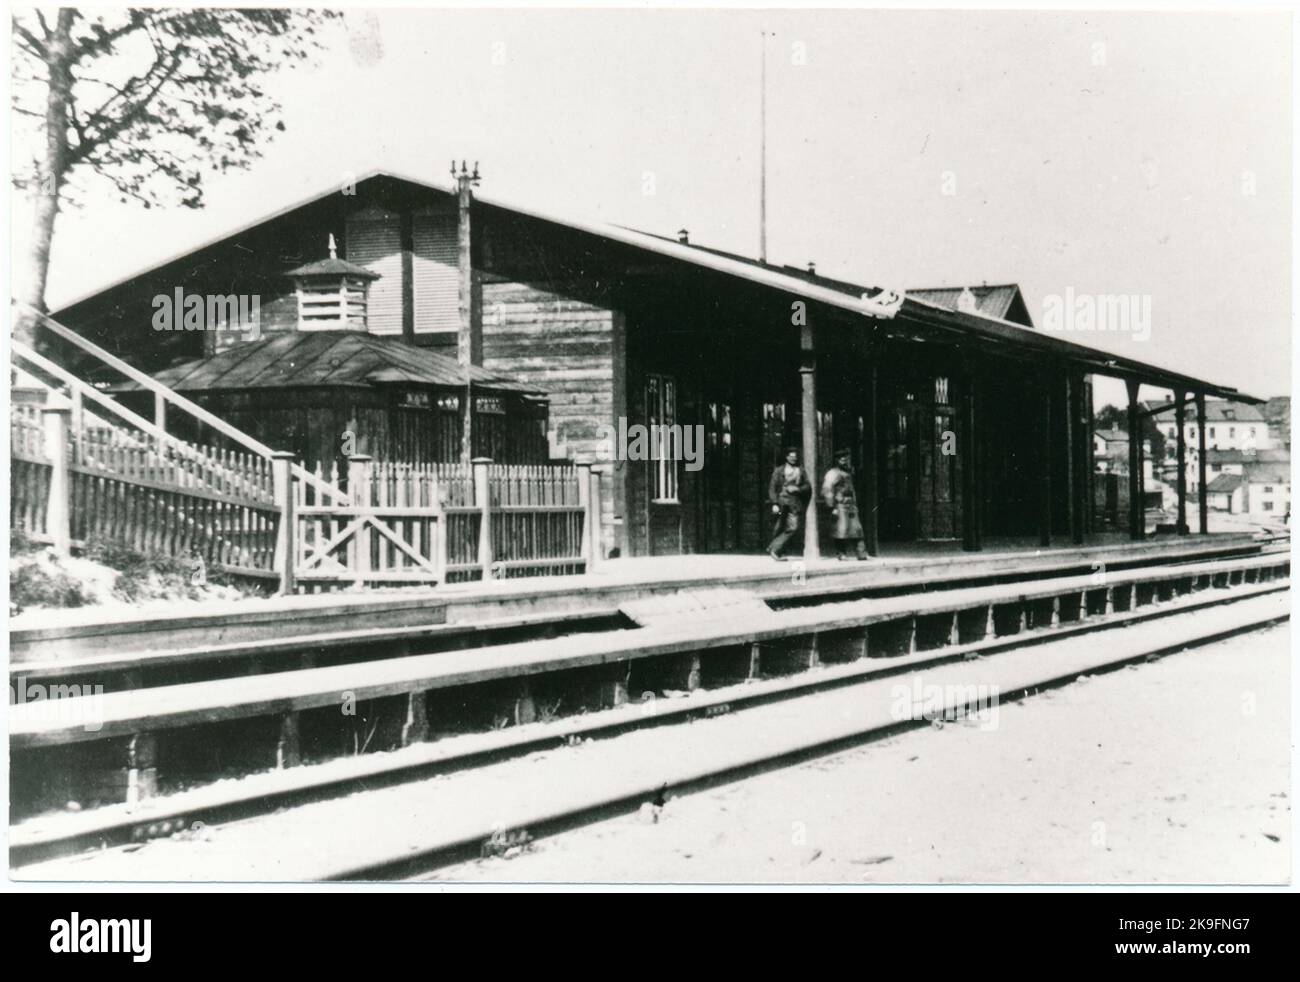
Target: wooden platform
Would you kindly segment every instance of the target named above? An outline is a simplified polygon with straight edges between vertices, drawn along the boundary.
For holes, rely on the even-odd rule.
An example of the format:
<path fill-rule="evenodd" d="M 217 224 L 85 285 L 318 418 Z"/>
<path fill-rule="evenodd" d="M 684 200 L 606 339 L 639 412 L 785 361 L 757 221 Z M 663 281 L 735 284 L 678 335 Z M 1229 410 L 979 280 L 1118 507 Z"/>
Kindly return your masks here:
<path fill-rule="evenodd" d="M 850 658 L 914 653 L 922 648 L 981 641 L 1145 605 L 1202 590 L 1257 583 L 1285 575 L 1289 557 L 1275 555 L 1191 565 L 1173 565 L 1093 576 L 1054 577 L 1032 582 L 835 603 L 714 621 L 679 617 L 647 627 L 281 673 L 130 691 L 96 697 L 96 727 L 87 727 L 81 714 L 51 714 L 43 701 L 10 706 L 10 739 L 13 749 L 109 738 L 226 719 L 301 711 L 338 704 L 342 692 L 360 700 L 420 694 L 435 689 L 577 668 L 629 664 L 636 660 L 804 638 L 812 642 L 800 649 L 810 667 L 818 662 L 817 642 L 850 631 Z M 868 644 L 867 629 L 884 623 L 901 628 Z M 940 618 L 928 645 L 921 636 L 924 619 Z M 978 616 L 964 622 L 959 614 L 968 611 Z"/>
<path fill-rule="evenodd" d="M 724 586 L 747 590 L 768 600 L 794 602 L 839 594 L 877 594 L 922 591 L 1037 577 L 1068 575 L 1159 563 L 1245 555 L 1261 550 L 1260 541 L 1242 533 L 1154 539 L 1138 543 L 1105 541 L 1083 546 L 1041 549 L 1026 543 L 1001 543 L 986 552 L 962 553 L 956 545 L 925 545 L 893 550 L 868 562 L 824 560 L 777 563 L 762 555 L 700 555 L 625 559 L 602 562 L 593 573 L 579 576 L 518 579 L 481 584 L 448 585 L 434 589 L 397 590 L 181 605 L 144 612 L 132 609 L 38 611 L 11 620 L 11 661 L 39 661 L 101 653 L 107 643 L 119 651 L 142 651 L 261 641 L 285 636 L 446 624 L 472 624 L 519 616 L 617 613 L 621 605 L 659 595 Z"/>

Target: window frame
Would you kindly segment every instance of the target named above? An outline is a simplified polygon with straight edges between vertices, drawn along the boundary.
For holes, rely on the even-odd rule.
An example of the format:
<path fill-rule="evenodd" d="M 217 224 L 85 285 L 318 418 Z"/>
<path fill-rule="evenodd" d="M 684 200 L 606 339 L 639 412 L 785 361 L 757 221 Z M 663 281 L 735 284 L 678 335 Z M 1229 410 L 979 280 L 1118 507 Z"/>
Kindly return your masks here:
<path fill-rule="evenodd" d="M 661 441 L 669 446 L 663 446 L 655 434 L 672 433 L 671 429 L 656 430 L 656 426 L 671 427 L 677 424 L 677 389 L 675 376 L 647 372 L 645 388 L 645 413 L 647 422 L 651 465 L 649 488 L 651 503 L 659 505 L 680 505 L 680 477 L 677 458 L 670 453 L 666 455 L 660 451 L 671 448 L 672 440 Z"/>

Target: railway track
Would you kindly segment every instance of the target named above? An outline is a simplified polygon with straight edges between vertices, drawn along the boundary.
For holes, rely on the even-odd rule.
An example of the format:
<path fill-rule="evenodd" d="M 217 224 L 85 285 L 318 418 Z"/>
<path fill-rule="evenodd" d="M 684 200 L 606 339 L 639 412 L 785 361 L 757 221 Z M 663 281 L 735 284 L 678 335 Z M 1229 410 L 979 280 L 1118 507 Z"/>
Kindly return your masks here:
<path fill-rule="evenodd" d="M 1284 620 L 1288 617 L 1287 556 L 1279 554 L 1133 571 L 1107 587 L 1075 579 L 949 592 L 941 596 L 839 604 L 782 613 L 773 631 L 784 663 L 807 652 L 806 638 L 823 638 L 826 657 L 788 673 L 582 715 L 457 736 L 394 750 L 267 772 L 144 801 L 34 817 L 10 827 L 10 864 L 19 878 L 150 878 L 165 867 L 168 878 L 271 879 L 389 878 L 421 873 L 517 837 L 540 835 L 641 804 L 657 796 L 729 779 L 929 723 L 881 709 L 880 693 L 932 679 L 958 693 L 997 690 L 1004 701 L 1070 681 L 1082 673 L 1109 670 Z M 664 760 L 655 736 L 728 727 L 769 733 L 763 714 L 774 714 L 788 739 L 719 740 L 726 753 L 714 753 L 707 742 Z M 590 759 L 578 768 L 619 778 L 592 781 L 575 774 L 552 776 L 566 794 L 521 792 L 548 769 L 535 762 L 538 754 Z M 722 642 L 762 635 L 751 623 L 743 630 L 717 632 L 701 650 L 718 655 L 735 647 Z M 863 630 L 858 656 L 835 662 L 830 656 L 856 644 L 845 626 L 863 620 L 870 605 L 878 618 Z M 356 836 L 387 814 L 413 816 L 396 836 Z M 963 627 L 978 608 L 986 610 L 987 636 L 963 642 Z M 870 630 L 884 628 L 892 653 L 863 657 Z M 486 796 L 473 792 L 473 781 L 508 772 L 515 775 Z M 330 843 L 285 833 L 305 824 L 332 831 Z M 827 712 L 828 700 L 841 707 L 859 703 L 875 708 L 864 715 Z M 631 766 L 617 764 L 620 741 L 636 741 Z M 961 713 L 970 700 L 931 707 L 940 713 Z M 280 859 L 269 870 L 260 835 Z M 935 638 L 934 624 L 947 618 L 948 639 Z M 450 788 L 470 780 L 458 805 Z M 1008 613 L 1018 609 L 1018 623 L 1010 630 Z M 1095 611 L 1098 590 L 1105 594 L 1103 608 Z M 676 654 L 689 637 L 669 645 Z M 429 787 L 443 791 L 425 801 Z M 492 648 L 474 654 L 490 659 Z"/>

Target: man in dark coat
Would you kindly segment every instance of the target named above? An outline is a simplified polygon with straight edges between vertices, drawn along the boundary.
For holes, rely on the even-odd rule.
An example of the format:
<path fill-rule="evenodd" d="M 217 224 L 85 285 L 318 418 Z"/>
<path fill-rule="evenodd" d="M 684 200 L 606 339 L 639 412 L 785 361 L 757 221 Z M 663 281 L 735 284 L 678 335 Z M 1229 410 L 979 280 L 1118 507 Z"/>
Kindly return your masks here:
<path fill-rule="evenodd" d="M 784 561 L 785 557 L 781 553 L 787 542 L 801 530 L 803 517 L 812 492 L 811 485 L 805 470 L 799 463 L 799 452 L 793 448 L 787 448 L 784 462 L 776 466 L 769 481 L 768 498 L 773 514 L 776 518 L 775 533 L 767 549 L 768 554 L 778 561 Z"/>
<path fill-rule="evenodd" d="M 859 517 L 851 466 L 851 452 L 845 448 L 835 452 L 835 465 L 827 471 L 821 489 L 823 501 L 832 510 L 835 521 L 832 532 L 839 560 L 847 560 L 849 547 L 853 547 L 859 560 L 869 559 L 864 542 L 864 535 Z"/>

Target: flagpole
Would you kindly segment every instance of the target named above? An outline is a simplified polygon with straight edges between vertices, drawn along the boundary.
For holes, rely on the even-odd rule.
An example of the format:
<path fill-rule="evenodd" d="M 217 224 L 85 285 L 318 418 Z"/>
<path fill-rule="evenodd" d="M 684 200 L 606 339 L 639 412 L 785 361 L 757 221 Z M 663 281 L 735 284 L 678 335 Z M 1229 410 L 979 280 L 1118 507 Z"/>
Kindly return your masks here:
<path fill-rule="evenodd" d="M 766 224 L 766 42 L 767 32 L 760 32 L 761 51 L 760 118 L 760 228 L 759 261 L 765 264 L 767 255 Z"/>

